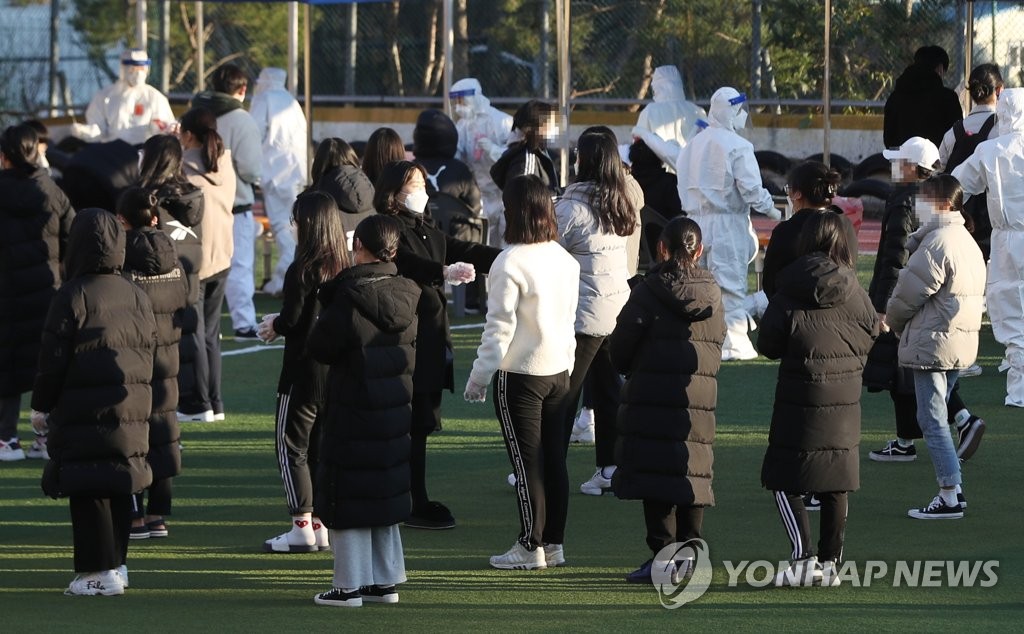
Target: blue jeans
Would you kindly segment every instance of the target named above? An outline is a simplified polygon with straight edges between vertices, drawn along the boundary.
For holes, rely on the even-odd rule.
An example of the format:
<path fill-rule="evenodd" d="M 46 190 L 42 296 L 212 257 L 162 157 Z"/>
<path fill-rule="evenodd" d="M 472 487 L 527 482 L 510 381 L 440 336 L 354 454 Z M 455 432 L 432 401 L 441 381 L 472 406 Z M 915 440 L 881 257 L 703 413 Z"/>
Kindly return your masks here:
<path fill-rule="evenodd" d="M 917 403 L 917 420 L 929 451 L 939 486 L 948 488 L 961 484 L 961 474 L 959 461 L 952 440 L 949 427 L 947 411 L 947 401 L 960 373 L 956 370 L 939 371 L 919 370 L 913 370 Z"/>

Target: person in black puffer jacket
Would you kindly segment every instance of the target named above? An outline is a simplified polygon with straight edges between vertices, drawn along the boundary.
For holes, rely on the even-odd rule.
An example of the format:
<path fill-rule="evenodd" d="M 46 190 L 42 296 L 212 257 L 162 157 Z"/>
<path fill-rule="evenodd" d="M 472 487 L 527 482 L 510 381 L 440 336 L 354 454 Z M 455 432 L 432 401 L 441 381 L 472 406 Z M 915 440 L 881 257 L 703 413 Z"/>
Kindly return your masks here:
<path fill-rule="evenodd" d="M 642 499 L 647 530 L 647 544 L 654 556 L 671 543 L 702 537 L 703 508 L 714 504 L 712 484 L 717 378 L 726 330 L 720 290 L 711 273 L 696 266 L 703 249 L 699 226 L 688 218 L 678 217 L 666 224 L 657 245 L 660 262 L 635 287 L 619 315 L 611 337 L 610 354 L 616 369 L 628 377 L 621 391 L 613 491 L 621 499 Z M 650 582 L 653 557 L 626 578 L 631 582 Z"/>
<path fill-rule="evenodd" d="M 318 517 L 313 516 L 313 486 L 321 425 L 317 422 L 327 394 L 327 367 L 314 359 L 305 344 L 321 310 L 317 295 L 320 285 L 336 277 L 349 264 L 348 251 L 340 213 L 331 196 L 323 192 L 312 191 L 301 194 L 293 204 L 292 215 L 296 227 L 297 243 L 295 257 L 285 274 L 283 306 L 280 313 L 266 315 L 258 330 L 261 339 L 268 343 L 280 335 L 285 337 L 284 357 L 278 383 L 275 434 L 276 453 L 292 524 L 289 531 L 265 541 L 263 547 L 266 552 L 311 552 L 329 548 L 327 533 Z"/>
<path fill-rule="evenodd" d="M 458 145 L 458 133 L 454 122 L 441 111 L 431 109 L 420 112 L 413 133 L 413 153 L 415 162 L 422 166 L 426 173 L 429 213 L 437 225 L 449 235 L 464 241 L 483 243 L 485 239 L 482 224 L 478 221 L 482 208 L 480 189 L 469 166 L 455 158 Z M 467 284 L 465 307 L 471 313 L 479 312 L 481 300 L 478 281 Z"/>
<path fill-rule="evenodd" d="M 378 180 L 374 202 L 378 213 L 398 218 L 402 226 L 399 250 L 395 260 L 400 275 L 416 282 L 422 291 L 417 309 L 418 323 L 413 404 L 411 476 L 413 501 L 413 511 L 405 526 L 413 528 L 446 529 L 456 525 L 449 509 L 442 503 L 430 500 L 426 488 L 426 440 L 428 435 L 441 428 L 442 390 L 454 390 L 453 349 L 450 336 L 444 285 L 446 281 L 455 285 L 473 280 L 477 274 L 487 273 L 501 250 L 479 244 L 462 241 L 442 233 L 423 215 L 427 202 L 425 173 L 422 167 L 409 161 L 386 164 Z"/>
<path fill-rule="evenodd" d="M 306 189 L 324 192 L 332 197 L 341 213 L 344 230 L 347 236 L 348 247 L 351 252 L 351 237 L 355 228 L 362 220 L 375 212 L 373 207 L 374 187 L 361 167 L 359 158 L 350 145 L 342 139 L 333 137 L 322 140 L 317 148 L 311 170 L 311 185 Z"/>
<path fill-rule="evenodd" d="M 797 247 L 801 256 L 777 275 L 777 291 L 763 316 L 758 343 L 759 352 L 770 359 L 781 359 L 769 435 L 761 476 L 763 486 L 774 492 L 775 500 L 792 546 L 791 567 L 778 574 L 775 585 L 838 584 L 837 567 L 842 555 L 847 512 L 847 493 L 859 489 L 859 459 L 861 378 L 867 354 L 879 332 L 879 321 L 868 297 L 857 280 L 853 255 L 849 251 L 841 216 L 829 213 L 812 215 L 805 224 Z M 814 557 L 803 494 L 814 493 L 821 502 L 821 522 L 818 558 Z"/>
<path fill-rule="evenodd" d="M 399 276 L 394 260 L 399 247 L 401 224 L 393 218 L 374 215 L 359 224 L 354 235 L 355 263 L 321 288 L 320 300 L 324 308 L 309 337 L 307 347 L 316 361 L 329 365 L 327 402 L 323 414 L 322 449 L 317 471 L 317 485 L 314 496 L 316 513 L 331 530 L 331 544 L 334 555 L 334 590 L 316 596 L 317 604 L 359 606 L 362 602 L 360 591 L 381 601 L 398 601 L 394 585 L 406 580 L 400 534 L 397 524 L 407 518 L 411 509 L 409 463 L 411 409 L 419 288 L 415 282 Z"/>
<path fill-rule="evenodd" d="M 120 275 L 125 259 L 125 233 L 114 214 L 98 209 L 81 210 L 72 224 L 65 261 L 66 280 L 52 300 L 43 332 L 38 371 L 33 390 L 32 407 L 48 418 L 50 460 L 43 471 L 42 490 L 51 497 L 69 497 L 74 541 L 74 566 L 79 575 L 69 586 L 69 594 L 122 594 L 130 521 L 131 495 L 152 484 L 152 473 L 147 460 L 156 328 L 151 304 L 143 291 Z"/>
<path fill-rule="evenodd" d="M 884 109 L 883 141 L 886 148 L 893 148 L 901 145 L 908 139 L 916 136 L 928 139 L 937 146 L 941 143 L 945 133 L 957 121 L 963 119 L 963 111 L 957 94 L 943 84 L 943 75 L 948 69 L 950 60 L 946 51 L 938 45 L 921 46 L 915 53 L 914 60 L 895 81 L 893 90 L 886 101 Z"/>
<path fill-rule="evenodd" d="M 143 506 L 144 497 L 142 492 L 133 495 L 131 538 L 166 537 L 168 533 L 164 517 L 171 513 L 172 490 L 171 479 L 181 472 L 180 431 L 177 419 L 179 350 L 182 317 L 188 302 L 188 286 L 171 239 L 155 227 L 158 217 L 158 200 L 152 192 L 133 186 L 125 191 L 118 202 L 117 215 L 127 227 L 124 275 L 143 290 L 150 300 L 157 326 L 156 352 L 152 383 L 153 404 L 149 422 L 149 451 L 147 458 L 153 474 L 153 483 L 149 488 L 148 505 Z"/>
<path fill-rule="evenodd" d="M 0 141 L 3 168 L 0 172 L 0 461 L 20 460 L 26 457 L 46 458 L 45 438 L 39 436 L 27 451 L 20 447 L 17 428 L 23 394 L 30 391 L 35 374 L 44 319 L 52 297 L 61 283 L 60 258 L 63 253 L 74 214 L 68 199 L 49 177 L 45 169 L 38 167 L 38 140 L 36 132 L 26 124 L 5 129 Z"/>
<path fill-rule="evenodd" d="M 199 323 L 198 308 L 200 287 L 199 273 L 203 257 L 201 225 L 204 213 L 204 198 L 202 190 L 188 182 L 183 172 L 183 149 L 178 139 L 170 135 L 158 135 L 148 138 L 142 149 L 141 175 L 137 185 L 154 191 L 159 201 L 159 216 L 158 227 L 174 241 L 177 255 L 188 282 L 188 306 L 182 316 L 178 381 L 179 389 L 180 411 L 192 414 L 199 410 L 203 403 L 209 402 L 205 387 L 196 381 L 196 363 L 205 363 L 202 334 L 197 331 Z"/>
<path fill-rule="evenodd" d="M 631 172 L 643 191 L 644 197 L 644 204 L 657 212 L 667 220 L 686 213 L 681 208 L 678 190 L 678 184 L 676 175 L 666 170 L 665 165 L 661 158 L 650 149 L 642 140 L 636 139 L 629 149 L 629 156 Z"/>

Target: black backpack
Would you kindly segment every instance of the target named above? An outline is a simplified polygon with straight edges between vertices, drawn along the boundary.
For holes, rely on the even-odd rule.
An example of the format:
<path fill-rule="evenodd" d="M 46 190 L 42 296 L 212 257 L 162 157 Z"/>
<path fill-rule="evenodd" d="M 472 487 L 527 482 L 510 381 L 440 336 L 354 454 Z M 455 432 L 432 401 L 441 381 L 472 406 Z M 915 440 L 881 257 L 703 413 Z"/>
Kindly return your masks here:
<path fill-rule="evenodd" d="M 978 146 L 988 138 L 997 121 L 996 115 L 992 114 L 975 134 L 966 133 L 962 120 L 956 122 L 953 127 L 955 142 L 945 167 L 945 173 L 949 174 L 972 155 Z M 964 203 L 964 211 L 974 220 L 974 228 L 972 234 L 982 251 L 986 261 L 989 259 L 992 227 L 987 208 L 987 194 L 974 195 Z"/>

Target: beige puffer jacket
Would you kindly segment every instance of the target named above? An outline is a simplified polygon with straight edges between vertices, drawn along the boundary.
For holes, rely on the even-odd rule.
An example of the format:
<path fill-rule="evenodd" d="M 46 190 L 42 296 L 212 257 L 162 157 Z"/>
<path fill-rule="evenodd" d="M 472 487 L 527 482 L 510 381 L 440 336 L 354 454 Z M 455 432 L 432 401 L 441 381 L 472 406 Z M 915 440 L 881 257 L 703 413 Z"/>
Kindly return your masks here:
<path fill-rule="evenodd" d="M 926 370 L 959 370 L 967 368 L 976 360 L 983 307 L 986 273 L 983 257 L 974 240 L 964 226 L 963 217 L 957 213 L 939 213 L 911 236 L 908 246 L 912 253 L 906 266 L 900 273 L 896 286 L 887 306 L 886 322 L 900 336 L 899 362 L 902 367 Z"/>

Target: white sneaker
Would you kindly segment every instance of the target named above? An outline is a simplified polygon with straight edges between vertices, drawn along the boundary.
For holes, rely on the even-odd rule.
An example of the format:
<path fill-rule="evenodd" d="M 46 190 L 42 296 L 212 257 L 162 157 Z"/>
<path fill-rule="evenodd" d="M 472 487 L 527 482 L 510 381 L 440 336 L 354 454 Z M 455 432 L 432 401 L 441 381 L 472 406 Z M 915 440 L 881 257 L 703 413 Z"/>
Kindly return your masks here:
<path fill-rule="evenodd" d="M 839 568 L 836 561 L 826 560 L 820 564 L 821 578 L 820 585 L 823 587 L 838 587 L 841 583 L 841 579 L 839 576 Z"/>
<path fill-rule="evenodd" d="M 983 372 L 983 368 L 978 364 L 976 363 L 963 370 L 958 373 L 958 378 L 966 378 L 980 376 Z"/>
<path fill-rule="evenodd" d="M 125 589 L 129 588 L 129 583 L 128 570 L 126 565 L 123 564 L 114 571 L 119 577 Z"/>
<path fill-rule="evenodd" d="M 777 587 L 806 587 L 820 584 L 823 576 L 822 569 L 818 564 L 817 557 L 812 556 L 805 559 L 793 561 L 789 567 L 777 573 L 774 579 L 774 585 Z"/>
<path fill-rule="evenodd" d="M 217 419 L 212 409 L 206 411 L 194 414 L 188 414 L 180 412 L 175 413 L 179 422 L 213 422 Z"/>
<path fill-rule="evenodd" d="M 495 568 L 506 570 L 539 570 L 546 569 L 547 565 L 545 557 L 545 551 L 543 547 L 538 547 L 534 551 L 530 551 L 517 541 L 506 553 L 490 557 L 490 565 Z"/>
<path fill-rule="evenodd" d="M 104 571 L 77 575 L 65 591 L 64 595 L 93 596 L 98 595 L 111 596 L 124 594 L 124 584 L 115 570 Z"/>
<path fill-rule="evenodd" d="M 590 444 L 594 444 L 595 440 L 594 423 L 594 413 L 593 409 L 585 407 L 579 411 L 574 423 L 570 438 L 570 443 Z"/>
<path fill-rule="evenodd" d="M 600 496 L 607 492 L 611 493 L 611 479 L 616 469 L 615 465 L 604 467 L 598 467 L 595 471 L 594 475 L 587 481 L 580 485 L 580 492 L 587 495 Z"/>
<path fill-rule="evenodd" d="M 312 521 L 303 519 L 293 519 L 293 526 L 291 530 L 265 541 L 263 548 L 264 552 L 281 553 L 305 553 L 318 551 L 317 538 L 312 526 Z"/>
<path fill-rule="evenodd" d="M 562 544 L 545 544 L 543 549 L 544 551 L 545 562 L 547 567 L 558 567 L 565 566 L 564 549 Z"/>
<path fill-rule="evenodd" d="M 36 459 L 49 460 L 49 456 L 46 444 L 46 436 L 36 438 L 28 449 L 25 449 L 25 456 L 30 459 Z"/>
<path fill-rule="evenodd" d="M 26 455 L 16 437 L 6 441 L 0 440 L 0 461 L 9 462 L 24 460 Z"/>
<path fill-rule="evenodd" d="M 316 545 L 320 551 L 330 551 L 331 549 L 329 538 L 329 530 L 323 524 L 319 518 L 313 517 L 312 520 L 312 528 L 315 535 Z"/>
<path fill-rule="evenodd" d="M 219 422 L 224 421 L 226 420 L 226 416 L 224 412 L 219 412 L 221 413 L 214 413 L 213 420 L 215 422 Z"/>
<path fill-rule="evenodd" d="M 514 473 L 510 473 L 507 477 L 507 482 L 509 486 L 514 487 L 516 486 L 517 480 L 516 476 Z"/>

